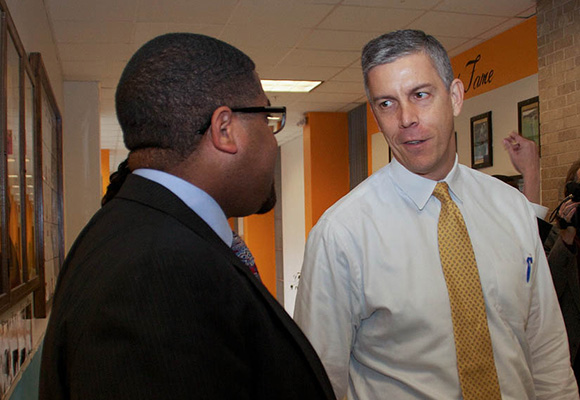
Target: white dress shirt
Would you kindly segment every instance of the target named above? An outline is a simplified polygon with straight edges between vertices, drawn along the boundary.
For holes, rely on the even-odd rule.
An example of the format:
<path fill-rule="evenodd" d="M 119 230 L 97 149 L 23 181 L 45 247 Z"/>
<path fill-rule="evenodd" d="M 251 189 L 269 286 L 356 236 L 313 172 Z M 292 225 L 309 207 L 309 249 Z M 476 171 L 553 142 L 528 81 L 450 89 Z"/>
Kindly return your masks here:
<path fill-rule="evenodd" d="M 179 198 L 203 220 L 207 223 L 226 244 L 231 247 L 233 239 L 232 230 L 223 211 L 216 201 L 211 196 L 201 189 L 190 183 L 176 176 L 158 170 L 142 168 L 144 169 L 135 169 L 132 173 L 153 181 L 165 187 Z"/>
<path fill-rule="evenodd" d="M 295 318 L 321 357 L 339 400 L 347 393 L 349 399 L 461 399 L 449 301 L 438 250 L 437 231 L 440 203 L 432 194 L 436 182 L 413 174 L 395 160 L 357 187 L 324 214 L 309 235 L 296 303 Z M 503 399 L 579 399 L 576 384 L 570 365 L 566 333 L 547 262 L 540 242 L 535 214 L 526 198 L 515 189 L 492 177 L 458 164 L 456 159 L 453 169 L 446 178 L 452 197 L 462 212 L 473 246 L 482 285 L 495 360 Z"/>

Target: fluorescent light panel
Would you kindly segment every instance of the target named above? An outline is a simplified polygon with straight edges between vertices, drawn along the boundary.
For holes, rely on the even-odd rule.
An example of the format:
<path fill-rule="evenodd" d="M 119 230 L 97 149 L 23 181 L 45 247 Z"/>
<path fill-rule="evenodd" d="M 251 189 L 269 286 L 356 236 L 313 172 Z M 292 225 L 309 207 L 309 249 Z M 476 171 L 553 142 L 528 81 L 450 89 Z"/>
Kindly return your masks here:
<path fill-rule="evenodd" d="M 262 85 L 265 92 L 300 92 L 305 93 L 309 92 L 322 83 L 322 81 L 306 81 L 284 80 L 261 80 Z"/>

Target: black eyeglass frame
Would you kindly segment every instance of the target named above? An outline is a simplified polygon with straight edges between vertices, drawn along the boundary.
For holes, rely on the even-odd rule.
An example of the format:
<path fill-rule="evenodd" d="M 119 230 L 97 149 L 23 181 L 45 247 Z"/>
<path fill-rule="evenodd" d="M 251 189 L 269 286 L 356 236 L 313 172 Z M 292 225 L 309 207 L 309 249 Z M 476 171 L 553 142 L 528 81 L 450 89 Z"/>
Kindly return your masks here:
<path fill-rule="evenodd" d="M 258 106 L 254 107 L 231 108 L 231 112 L 252 113 L 282 113 L 282 119 L 280 122 L 280 127 L 273 131 L 273 134 L 277 134 L 283 129 L 285 125 L 286 115 L 286 107 L 284 106 L 276 107 L 278 106 Z M 210 120 L 199 130 L 195 133 L 203 135 L 208 130 L 211 125 L 211 117 Z"/>

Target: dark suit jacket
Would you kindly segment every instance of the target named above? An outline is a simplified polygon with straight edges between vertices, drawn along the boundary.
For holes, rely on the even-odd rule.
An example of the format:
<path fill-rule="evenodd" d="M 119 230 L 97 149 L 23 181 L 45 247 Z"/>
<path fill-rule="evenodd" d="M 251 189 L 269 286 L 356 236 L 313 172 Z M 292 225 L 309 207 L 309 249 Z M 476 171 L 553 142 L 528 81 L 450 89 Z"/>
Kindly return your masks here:
<path fill-rule="evenodd" d="M 84 229 L 69 252 L 60 276 L 43 348 L 39 399 L 157 399 L 298 399 L 334 399 L 332 388 L 321 363 L 306 338 L 285 311 L 223 241 L 185 204 L 162 186 L 138 176 L 129 176 L 118 195 L 98 212 Z"/>
<path fill-rule="evenodd" d="M 548 258 L 548 262 L 551 270 L 552 276 L 566 327 L 571 355 L 571 363 L 574 364 L 580 345 L 580 286 L 578 273 L 577 256 L 568 249 L 560 237 L 558 237 L 551 250 Z"/>

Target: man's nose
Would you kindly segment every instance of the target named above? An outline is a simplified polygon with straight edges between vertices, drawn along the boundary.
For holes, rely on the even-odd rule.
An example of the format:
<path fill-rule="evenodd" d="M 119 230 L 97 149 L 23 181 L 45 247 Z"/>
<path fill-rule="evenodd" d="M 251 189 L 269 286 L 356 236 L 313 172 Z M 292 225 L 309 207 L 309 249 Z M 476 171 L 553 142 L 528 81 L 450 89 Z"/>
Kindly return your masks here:
<path fill-rule="evenodd" d="M 400 128 L 408 128 L 418 123 L 418 117 L 416 107 L 411 102 L 400 103 L 399 114 L 400 112 L 399 118 Z"/>

